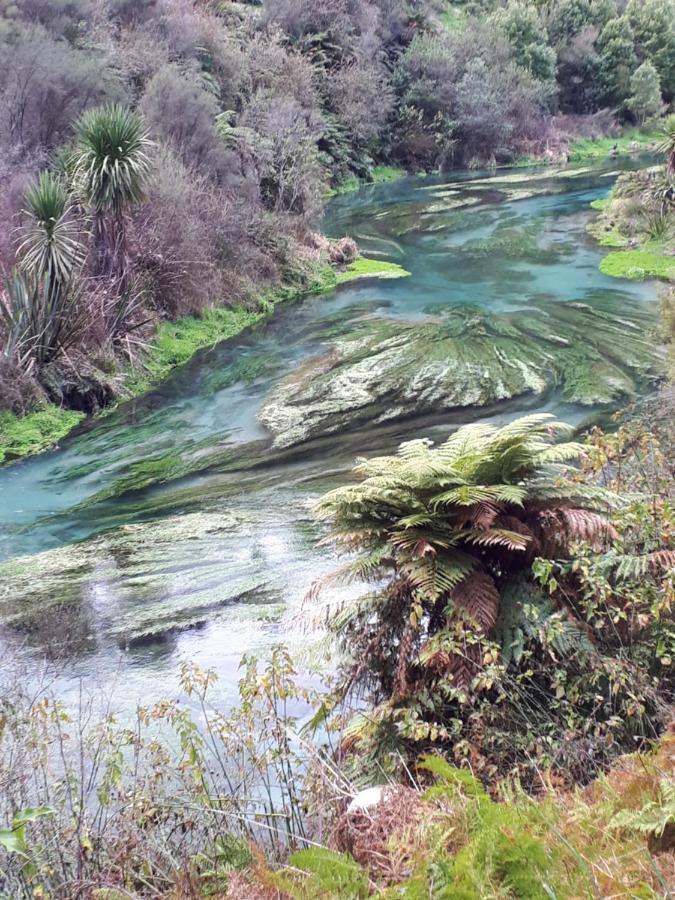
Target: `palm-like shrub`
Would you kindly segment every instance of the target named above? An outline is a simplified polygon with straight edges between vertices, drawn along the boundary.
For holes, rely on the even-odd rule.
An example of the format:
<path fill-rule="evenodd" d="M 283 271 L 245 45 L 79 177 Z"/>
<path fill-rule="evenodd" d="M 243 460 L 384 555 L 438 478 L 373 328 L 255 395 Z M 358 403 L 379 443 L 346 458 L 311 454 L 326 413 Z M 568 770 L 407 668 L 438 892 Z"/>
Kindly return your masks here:
<path fill-rule="evenodd" d="M 59 353 L 76 344 L 82 333 L 84 322 L 80 287 L 77 282 L 60 282 L 56 287 L 47 274 L 15 272 L 5 278 L 4 288 L 0 288 L 0 330 L 4 338 L 4 353 L 29 374 L 36 373 Z"/>
<path fill-rule="evenodd" d="M 75 173 L 77 185 L 84 201 L 94 212 L 95 238 L 98 249 L 98 274 L 119 278 L 123 277 L 126 263 L 126 240 L 125 215 L 130 209 L 143 201 L 147 182 L 151 171 L 150 149 L 152 145 L 141 119 L 134 111 L 117 104 L 89 110 L 81 116 L 76 125 Z"/>
<path fill-rule="evenodd" d="M 28 219 L 28 224 L 23 233 L 18 249 L 22 268 L 35 276 L 46 275 L 54 285 L 67 281 L 72 275 L 74 270 L 83 263 L 84 253 L 80 239 L 80 228 L 73 215 L 68 193 L 61 179 L 45 170 L 27 190 L 24 197 L 24 211 Z"/>
<path fill-rule="evenodd" d="M 24 199 L 24 212 L 28 221 L 22 232 L 17 251 L 20 270 L 5 278 L 5 286 L 0 295 L 0 321 L 5 340 L 5 353 L 14 360 L 26 371 L 38 370 L 77 339 L 81 322 L 79 273 L 84 259 L 84 251 L 80 241 L 79 226 L 72 213 L 68 194 L 61 180 L 49 172 L 43 172 L 27 190 Z"/>

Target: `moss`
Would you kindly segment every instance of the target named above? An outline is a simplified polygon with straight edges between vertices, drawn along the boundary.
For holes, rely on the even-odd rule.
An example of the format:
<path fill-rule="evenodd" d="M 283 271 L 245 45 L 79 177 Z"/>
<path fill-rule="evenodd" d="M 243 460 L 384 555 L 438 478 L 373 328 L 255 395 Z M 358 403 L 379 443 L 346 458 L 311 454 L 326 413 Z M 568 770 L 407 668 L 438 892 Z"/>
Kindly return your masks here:
<path fill-rule="evenodd" d="M 646 152 L 652 150 L 662 137 L 658 131 L 644 131 L 635 128 L 625 130 L 621 135 L 604 137 L 596 139 L 588 138 L 580 138 L 572 143 L 568 152 L 568 161 L 575 162 L 604 158 L 614 155 L 623 155 L 635 152 Z"/>
<path fill-rule="evenodd" d="M 392 181 L 403 177 L 407 174 L 405 170 L 399 168 L 386 165 L 381 165 L 373 168 L 368 179 L 364 179 L 359 178 L 356 176 L 350 176 L 335 187 L 328 189 L 324 194 L 325 199 L 335 196 L 353 192 L 362 188 L 370 184 L 377 184 Z"/>
<path fill-rule="evenodd" d="M 497 252 L 502 257 L 513 259 L 521 259 L 534 263 L 541 263 L 545 264 L 555 262 L 570 249 L 567 245 L 560 244 L 555 247 L 543 248 L 539 246 L 536 233 L 532 228 L 516 228 L 508 226 L 496 228 L 488 237 L 466 241 L 461 247 L 462 253 L 472 257 L 490 257 Z"/>
<path fill-rule="evenodd" d="M 527 311 L 493 315 L 471 305 L 426 309 L 435 319 L 416 323 L 371 317 L 358 324 L 348 323 L 341 334 L 337 328 L 331 346 L 323 353 L 308 360 L 279 383 L 267 397 L 258 415 L 261 422 L 274 436 L 276 448 L 292 447 L 309 439 L 368 424 L 390 422 L 416 415 L 434 415 L 471 406 L 485 406 L 528 394 L 542 395 L 554 388 L 566 402 L 589 406 L 610 403 L 635 395 L 640 385 L 659 373 L 660 351 L 648 334 L 651 315 L 637 302 L 625 301 L 619 317 L 612 296 L 597 295 L 592 305 L 575 302 L 548 303 L 544 300 L 530 299 Z"/>
<path fill-rule="evenodd" d="M 200 317 L 186 317 L 174 322 L 164 322 L 159 327 L 143 361 L 143 370 L 132 373 L 125 383 L 124 392 L 125 396 L 132 396 L 144 392 L 167 376 L 172 369 L 188 362 L 197 350 L 214 345 L 221 341 L 231 337 L 259 321 L 266 314 L 260 310 L 254 311 L 239 307 L 206 309 Z"/>
<path fill-rule="evenodd" d="M 609 198 L 603 198 L 601 199 L 596 199 L 590 203 L 591 208 L 598 211 L 604 210 L 608 205 L 610 201 Z"/>
<path fill-rule="evenodd" d="M 405 176 L 406 174 L 405 170 L 395 167 L 384 165 L 374 167 L 372 174 L 372 183 L 381 183 L 391 181 Z"/>
<path fill-rule="evenodd" d="M 362 278 L 399 278 L 407 276 L 411 274 L 401 266 L 397 264 L 369 258 L 365 257 L 358 257 L 355 261 L 348 266 L 345 271 L 337 273 L 336 282 L 338 285 L 347 283 Z"/>
<path fill-rule="evenodd" d="M 18 416 L 8 411 L 0 411 L 0 463 L 39 452 L 52 446 L 63 437 L 84 418 L 84 413 L 64 409 L 51 404 L 46 405 L 24 416 Z"/>
<path fill-rule="evenodd" d="M 624 248 L 628 245 L 629 239 L 620 232 L 618 228 L 612 228 L 611 230 L 603 234 L 599 238 L 599 243 L 603 246 L 616 249 Z"/>
<path fill-rule="evenodd" d="M 643 247 L 609 253 L 601 262 L 600 269 L 604 274 L 614 277 L 635 280 L 643 280 L 653 278 L 675 281 L 675 257 L 665 255 L 665 246 L 656 242 L 651 242 Z"/>

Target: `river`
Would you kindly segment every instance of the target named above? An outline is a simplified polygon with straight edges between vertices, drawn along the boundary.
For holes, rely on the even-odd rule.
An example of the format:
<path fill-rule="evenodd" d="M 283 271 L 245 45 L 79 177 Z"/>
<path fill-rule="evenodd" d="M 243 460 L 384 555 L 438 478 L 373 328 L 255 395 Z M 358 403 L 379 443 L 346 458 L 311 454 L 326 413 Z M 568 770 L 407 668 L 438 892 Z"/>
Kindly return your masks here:
<path fill-rule="evenodd" d="M 79 429 L 57 449 L 0 470 L 0 632 L 4 668 L 23 662 L 29 672 L 50 671 L 56 691 L 68 698 L 80 689 L 114 688 L 120 706 L 177 692 L 177 662 L 185 657 L 218 671 L 225 699 L 234 696 L 239 660 L 245 652 L 261 653 L 283 639 L 300 648 L 309 643 L 296 614 L 311 583 L 335 565 L 324 547 L 319 549 L 310 507 L 314 497 L 344 478 L 356 455 L 392 450 L 401 440 L 424 435 L 440 439 L 459 423 L 488 417 L 497 421 L 543 409 L 575 424 L 584 423 L 651 387 L 658 363 L 649 331 L 656 319 L 654 285 L 612 280 L 597 269 L 604 251 L 586 233 L 590 202 L 607 194 L 617 173 L 615 164 L 575 171 L 517 170 L 496 174 L 404 179 L 335 198 L 327 206 L 322 228 L 330 235 L 354 235 L 365 254 L 401 264 L 411 275 L 395 280 L 369 279 L 277 308 L 271 319 L 229 341 L 203 351 L 156 390 Z"/>

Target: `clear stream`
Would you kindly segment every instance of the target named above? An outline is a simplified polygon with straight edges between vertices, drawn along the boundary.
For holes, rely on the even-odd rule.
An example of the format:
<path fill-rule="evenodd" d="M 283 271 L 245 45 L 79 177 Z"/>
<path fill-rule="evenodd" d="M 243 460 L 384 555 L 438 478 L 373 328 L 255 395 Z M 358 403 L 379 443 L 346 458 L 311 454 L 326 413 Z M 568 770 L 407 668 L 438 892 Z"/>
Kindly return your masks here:
<path fill-rule="evenodd" d="M 81 682 L 88 688 L 117 686 L 116 695 L 124 706 L 176 691 L 176 663 L 185 656 L 219 671 L 225 697 L 233 695 L 239 658 L 280 641 L 304 642 L 294 617 L 310 584 L 335 563 L 319 548 L 309 505 L 316 495 L 340 480 L 358 455 L 391 450 L 402 440 L 423 434 L 441 438 L 459 423 L 489 417 L 500 420 L 528 411 L 546 410 L 579 425 L 612 406 L 570 403 L 555 386 L 540 393 L 524 393 L 482 409 L 470 406 L 396 418 L 379 425 L 361 421 L 279 451 L 257 416 L 275 386 L 312 359 L 326 353 L 353 328 L 378 319 L 425 323 L 446 309 L 467 304 L 492 314 L 527 316 L 530 303 L 543 311 L 567 300 L 621 313 L 629 327 L 645 335 L 655 316 L 654 285 L 611 280 L 598 271 L 603 252 L 586 233 L 590 201 L 606 195 L 618 171 L 616 163 L 599 168 L 562 172 L 519 170 L 490 177 L 410 178 L 336 198 L 328 204 L 322 228 L 331 235 L 354 235 L 366 254 L 399 263 L 412 273 L 399 281 L 370 279 L 278 308 L 270 320 L 235 338 L 200 353 L 157 390 L 82 428 L 52 452 L 0 469 L 0 579 L 0 650 L 6 667 L 21 658 L 34 673 L 47 664 L 61 693 L 74 696 Z M 650 389 L 647 378 L 635 383 L 639 392 Z"/>

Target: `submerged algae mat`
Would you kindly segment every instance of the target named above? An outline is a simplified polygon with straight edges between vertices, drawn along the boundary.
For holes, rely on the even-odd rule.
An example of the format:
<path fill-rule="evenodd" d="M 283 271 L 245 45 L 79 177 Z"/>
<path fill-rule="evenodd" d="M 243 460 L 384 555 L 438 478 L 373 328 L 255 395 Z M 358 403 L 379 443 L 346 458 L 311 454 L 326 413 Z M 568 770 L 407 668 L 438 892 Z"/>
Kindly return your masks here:
<path fill-rule="evenodd" d="M 525 312 L 492 316 L 475 307 L 458 307 L 439 311 L 438 320 L 412 324 L 380 318 L 357 324 L 328 352 L 310 361 L 280 383 L 263 406 L 259 418 L 275 436 L 275 445 L 282 447 L 299 443 L 317 435 L 353 427 L 357 423 L 385 421 L 472 406 L 484 407 L 528 393 L 542 394 L 556 387 L 566 402 L 594 406 L 634 396 L 648 378 L 658 376 L 660 355 L 648 333 L 651 320 L 645 310 L 626 297 L 621 314 L 613 312 L 613 303 L 600 296 L 593 305 L 576 302 L 549 304 L 533 298 Z"/>
<path fill-rule="evenodd" d="M 314 580 L 336 564 L 316 543 L 318 535 L 307 506 L 314 497 L 345 478 L 356 456 L 391 451 L 400 441 L 423 435 L 442 440 L 450 427 L 491 416 L 498 422 L 528 411 L 546 410 L 576 424 L 648 388 L 658 369 L 654 286 L 610 279 L 598 270 L 604 252 L 586 233 L 591 201 L 606 196 L 616 172 L 600 170 L 501 173 L 495 177 L 411 178 L 334 198 L 323 221 L 327 233 L 357 237 L 364 252 L 403 266 L 410 277 L 348 284 L 330 294 L 279 306 L 269 320 L 198 355 L 157 390 L 120 407 L 102 421 L 89 423 L 57 450 L 0 470 L 0 579 L 0 654 L 18 653 L 33 667 L 44 655 L 61 659 L 63 691 L 120 670 L 124 684 L 119 696 L 161 696 L 172 682 L 179 658 L 186 656 L 220 671 L 223 683 L 234 684 L 241 653 L 265 648 L 296 633 L 290 617 Z"/>
<path fill-rule="evenodd" d="M 263 634 L 276 634 L 289 600 L 302 601 L 307 565 L 317 536 L 302 505 L 289 505 L 275 524 L 262 511 L 208 511 L 168 517 L 158 521 L 120 526 L 95 538 L 0 564 L 0 630 L 8 644 L 33 654 L 46 651 L 50 659 L 116 656 L 123 650 L 139 661 L 152 644 L 173 651 L 172 638 L 188 629 L 200 629 L 208 623 L 219 635 L 238 635 L 237 658 L 248 649 L 255 648 Z M 223 658 L 231 654 L 231 648 L 222 646 Z"/>

